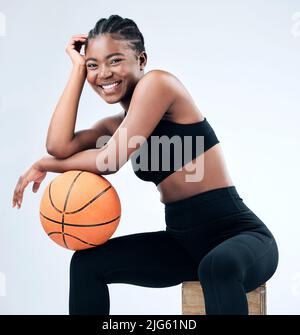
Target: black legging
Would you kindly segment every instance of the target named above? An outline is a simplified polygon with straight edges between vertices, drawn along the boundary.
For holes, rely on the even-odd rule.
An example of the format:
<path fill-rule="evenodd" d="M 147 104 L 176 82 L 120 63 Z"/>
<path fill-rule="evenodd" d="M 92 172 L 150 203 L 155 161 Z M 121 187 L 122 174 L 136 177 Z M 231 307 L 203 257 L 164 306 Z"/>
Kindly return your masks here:
<path fill-rule="evenodd" d="M 70 271 L 69 315 L 78 314 L 109 315 L 110 307 L 108 284 L 113 283 L 123 283 L 147 287 L 159 288 L 177 285 L 185 281 L 200 281 L 204 293 L 206 314 L 248 314 L 248 307 L 246 294 L 267 281 L 275 273 L 278 263 L 278 251 L 276 241 L 268 228 L 244 203 L 234 186 L 209 191 L 165 205 L 165 212 L 166 230 L 140 233 L 112 238 L 100 246 L 75 252 L 72 257 Z"/>

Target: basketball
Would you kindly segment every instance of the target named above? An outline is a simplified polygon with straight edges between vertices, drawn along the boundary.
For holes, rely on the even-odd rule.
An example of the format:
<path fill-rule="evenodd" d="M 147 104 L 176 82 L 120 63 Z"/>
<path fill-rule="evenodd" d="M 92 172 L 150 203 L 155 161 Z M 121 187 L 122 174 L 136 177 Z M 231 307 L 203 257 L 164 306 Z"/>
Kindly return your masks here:
<path fill-rule="evenodd" d="M 43 227 L 48 236 L 56 243 L 65 248 L 73 250 L 79 250 L 91 248 L 105 243 L 113 234 L 117 228 L 121 217 L 121 205 L 119 197 L 116 191 L 109 181 L 103 177 L 90 172 L 84 171 L 72 170 L 61 174 L 52 180 L 47 186 L 42 196 L 40 203 L 40 220 Z"/>

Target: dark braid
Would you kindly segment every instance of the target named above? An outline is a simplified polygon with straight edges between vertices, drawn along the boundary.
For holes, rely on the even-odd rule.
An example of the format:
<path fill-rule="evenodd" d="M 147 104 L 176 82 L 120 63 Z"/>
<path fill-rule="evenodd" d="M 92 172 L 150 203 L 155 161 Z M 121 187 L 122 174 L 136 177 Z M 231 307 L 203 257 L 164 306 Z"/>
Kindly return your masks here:
<path fill-rule="evenodd" d="M 143 36 L 138 27 L 136 23 L 132 20 L 127 18 L 123 18 L 118 15 L 111 15 L 108 19 L 104 18 L 99 19 L 92 30 L 89 31 L 88 36 L 86 40 L 85 46 L 85 50 L 87 49 L 89 40 L 97 37 L 102 34 L 111 34 L 113 39 L 123 40 L 127 41 L 131 44 L 131 48 L 139 53 L 145 51 L 144 40 Z"/>

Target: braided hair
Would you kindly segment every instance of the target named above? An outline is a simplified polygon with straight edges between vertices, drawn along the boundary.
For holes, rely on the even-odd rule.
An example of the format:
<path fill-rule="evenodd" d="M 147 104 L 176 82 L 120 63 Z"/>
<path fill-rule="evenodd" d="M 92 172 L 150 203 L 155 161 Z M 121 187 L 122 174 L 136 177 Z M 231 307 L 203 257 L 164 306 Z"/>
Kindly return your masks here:
<path fill-rule="evenodd" d="M 143 36 L 138 27 L 136 23 L 132 20 L 127 18 L 123 18 L 118 15 L 110 15 L 109 18 L 102 18 L 97 21 L 93 29 L 89 30 L 88 36 L 85 43 L 85 51 L 88 46 L 88 41 L 92 39 L 97 37 L 102 34 L 111 34 L 114 39 L 127 41 L 130 45 L 133 50 L 139 53 L 145 51 L 144 40 Z"/>

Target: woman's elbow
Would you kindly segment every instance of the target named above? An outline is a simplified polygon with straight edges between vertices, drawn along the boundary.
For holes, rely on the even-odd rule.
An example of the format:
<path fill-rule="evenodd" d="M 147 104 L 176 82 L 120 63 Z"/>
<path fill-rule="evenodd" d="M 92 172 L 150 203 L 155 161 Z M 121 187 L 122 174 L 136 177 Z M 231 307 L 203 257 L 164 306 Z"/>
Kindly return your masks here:
<path fill-rule="evenodd" d="M 69 156 L 66 150 L 59 149 L 59 150 L 52 147 L 48 145 L 47 144 L 46 149 L 48 154 L 56 158 L 61 159 L 65 159 L 69 157 L 70 155 Z"/>

